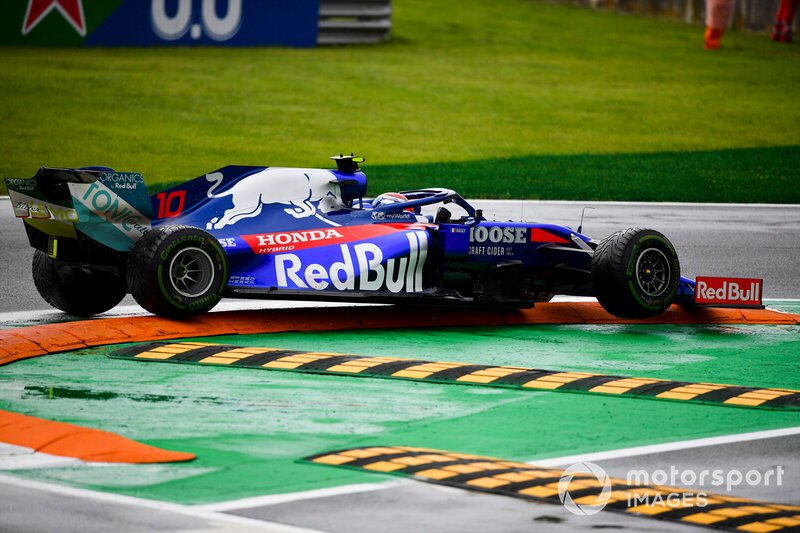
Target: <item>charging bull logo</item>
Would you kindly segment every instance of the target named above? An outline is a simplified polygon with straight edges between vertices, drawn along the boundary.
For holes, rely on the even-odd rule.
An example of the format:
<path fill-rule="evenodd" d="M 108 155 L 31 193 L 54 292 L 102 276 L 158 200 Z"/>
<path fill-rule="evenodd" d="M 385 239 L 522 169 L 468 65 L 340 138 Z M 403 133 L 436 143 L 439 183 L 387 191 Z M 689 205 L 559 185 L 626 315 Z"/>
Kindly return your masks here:
<path fill-rule="evenodd" d="M 206 179 L 213 184 L 206 193 L 209 198 L 218 199 L 229 197 L 234 205 L 220 217 L 214 217 L 206 225 L 206 229 L 221 229 L 245 219 L 259 216 L 264 206 L 277 205 L 290 206 L 282 210 L 287 214 L 299 219 L 313 216 L 332 226 L 339 226 L 321 215 L 340 207 L 340 201 L 332 186 L 335 177 L 327 171 L 311 169 L 297 169 L 269 168 L 243 178 L 228 190 L 218 194 L 214 193 L 223 181 L 223 175 L 218 172 L 206 175 Z"/>

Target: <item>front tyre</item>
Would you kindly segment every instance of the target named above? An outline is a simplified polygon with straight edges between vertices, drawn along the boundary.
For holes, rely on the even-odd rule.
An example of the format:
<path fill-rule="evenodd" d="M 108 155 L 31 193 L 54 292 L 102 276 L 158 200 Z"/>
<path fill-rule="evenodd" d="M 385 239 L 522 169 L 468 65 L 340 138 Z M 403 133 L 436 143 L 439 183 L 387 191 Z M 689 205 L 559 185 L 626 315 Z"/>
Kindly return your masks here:
<path fill-rule="evenodd" d="M 108 311 L 121 302 L 127 292 L 124 281 L 118 276 L 109 272 L 84 270 L 80 265 L 71 265 L 58 262 L 40 250 L 36 250 L 32 261 L 32 271 L 35 287 L 46 302 L 57 309 L 75 316 L 86 317 Z"/>
<path fill-rule="evenodd" d="M 591 272 L 595 296 L 606 311 L 621 318 L 647 318 L 661 314 L 671 305 L 677 292 L 680 280 L 680 267 L 678 258 L 673 246 L 663 234 L 649 229 L 631 228 L 609 235 L 598 245 L 591 263 Z"/>
<path fill-rule="evenodd" d="M 214 237 L 205 231 L 189 226 L 172 226 L 151 230 L 135 244 L 128 259 L 127 276 L 128 287 L 137 303 L 152 313 L 173 318 L 182 318 L 207 312 L 220 301 L 227 281 L 227 260 L 222 248 Z"/>

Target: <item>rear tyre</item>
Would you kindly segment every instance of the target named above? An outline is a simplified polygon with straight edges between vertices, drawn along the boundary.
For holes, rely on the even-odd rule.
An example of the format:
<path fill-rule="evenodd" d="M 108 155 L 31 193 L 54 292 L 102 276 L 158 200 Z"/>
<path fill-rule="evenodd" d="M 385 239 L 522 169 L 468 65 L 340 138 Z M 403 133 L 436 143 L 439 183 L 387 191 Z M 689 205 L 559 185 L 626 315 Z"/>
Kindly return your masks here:
<path fill-rule="evenodd" d="M 608 236 L 598 245 L 591 263 L 591 272 L 595 296 L 606 311 L 621 318 L 646 318 L 661 314 L 671 305 L 677 292 L 680 280 L 680 267 L 678 258 L 673 246 L 663 234 L 650 229 L 630 228 Z"/>
<path fill-rule="evenodd" d="M 126 284 L 120 277 L 108 272 L 96 271 L 88 272 L 78 267 L 62 265 L 40 250 L 36 250 L 32 261 L 32 273 L 36 288 L 46 302 L 57 309 L 76 316 L 85 317 L 105 312 L 119 304 L 127 293 Z"/>
<path fill-rule="evenodd" d="M 214 237 L 205 231 L 189 226 L 171 226 L 150 231 L 136 243 L 129 256 L 127 272 L 127 282 L 134 299 L 145 309 L 155 314 L 175 318 L 183 318 L 207 312 L 220 301 L 227 281 L 227 260 L 222 248 Z"/>

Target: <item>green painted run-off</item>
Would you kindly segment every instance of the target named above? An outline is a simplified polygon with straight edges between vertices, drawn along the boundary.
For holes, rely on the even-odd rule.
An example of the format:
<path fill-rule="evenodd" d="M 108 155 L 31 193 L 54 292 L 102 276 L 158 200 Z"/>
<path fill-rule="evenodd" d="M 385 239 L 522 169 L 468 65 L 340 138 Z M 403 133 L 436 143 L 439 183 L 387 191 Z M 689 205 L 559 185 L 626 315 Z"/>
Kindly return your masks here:
<path fill-rule="evenodd" d="M 293 492 L 357 482 L 383 481 L 386 477 L 295 463 L 297 459 L 332 449 L 388 444 L 437 448 L 525 461 L 634 446 L 800 425 L 798 412 L 775 412 L 586 395 L 465 387 L 416 382 L 327 376 L 218 367 L 140 363 L 108 359 L 104 347 L 26 360 L 4 367 L 0 377 L 0 408 L 107 430 L 160 447 L 196 453 L 199 459 L 188 464 L 53 468 L 11 472 L 28 477 L 137 496 L 186 503 L 206 503 L 273 493 Z M 186 339 L 239 345 L 419 358 L 435 361 L 461 361 L 767 387 L 800 388 L 798 327 L 786 326 L 603 326 L 533 326 L 276 334 Z"/>

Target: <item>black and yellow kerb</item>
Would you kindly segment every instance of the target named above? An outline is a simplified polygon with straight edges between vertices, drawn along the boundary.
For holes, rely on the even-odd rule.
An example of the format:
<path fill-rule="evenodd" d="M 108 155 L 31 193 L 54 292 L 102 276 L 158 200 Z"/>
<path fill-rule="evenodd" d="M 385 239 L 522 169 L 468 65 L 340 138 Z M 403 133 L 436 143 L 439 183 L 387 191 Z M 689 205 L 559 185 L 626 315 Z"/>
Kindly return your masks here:
<path fill-rule="evenodd" d="M 704 404 L 765 409 L 800 410 L 800 391 L 788 389 L 764 388 L 607 375 L 593 373 L 546 370 L 507 366 L 493 366 L 456 362 L 439 362 L 391 357 L 370 357 L 322 352 L 307 352 L 268 348 L 189 342 L 155 342 L 135 345 L 116 350 L 109 357 L 145 361 L 155 361 L 202 364 L 293 371 L 311 373 L 414 380 L 437 383 L 474 385 L 543 391 L 573 392 L 666 400 L 687 401 Z"/>
<path fill-rule="evenodd" d="M 316 464 L 346 467 L 372 472 L 406 475 L 421 481 L 471 490 L 560 505 L 562 501 L 559 491 L 568 493 L 574 503 L 580 505 L 603 505 L 605 509 L 688 524 L 734 531 L 761 532 L 777 532 L 800 531 L 800 506 L 777 504 L 674 487 L 634 484 L 619 478 L 606 478 L 602 480 L 590 473 L 570 473 L 568 480 L 563 478 L 565 471 L 559 468 L 543 468 L 523 463 L 469 454 L 402 446 L 385 446 L 346 449 L 306 457 L 304 461 Z"/>

